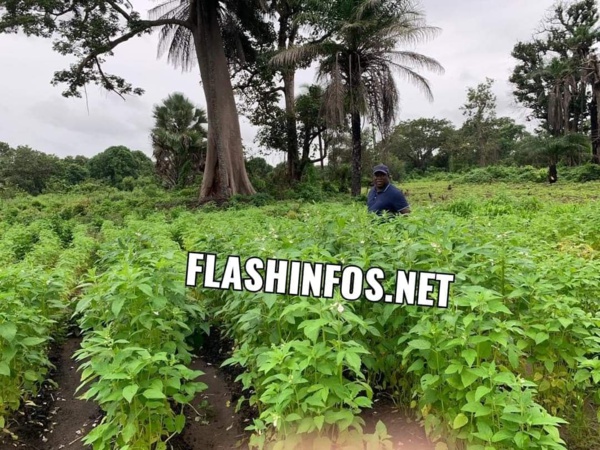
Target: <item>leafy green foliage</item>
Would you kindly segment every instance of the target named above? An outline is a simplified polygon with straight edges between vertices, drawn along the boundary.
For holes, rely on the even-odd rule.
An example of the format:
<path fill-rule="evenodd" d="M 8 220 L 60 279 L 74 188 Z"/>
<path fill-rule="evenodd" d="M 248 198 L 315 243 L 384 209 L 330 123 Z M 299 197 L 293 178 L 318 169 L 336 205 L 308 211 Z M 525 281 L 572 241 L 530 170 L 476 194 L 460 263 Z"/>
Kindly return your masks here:
<path fill-rule="evenodd" d="M 85 444 L 93 444 L 94 450 L 110 449 L 114 446 L 133 448 L 149 448 L 164 438 L 183 430 L 185 419 L 181 408 L 207 387 L 195 379 L 204 373 L 186 368 L 193 358 L 184 340 L 194 331 L 187 324 L 203 317 L 203 310 L 194 302 L 189 303 L 178 267 L 185 263 L 182 253 L 176 254 L 177 244 L 159 228 L 153 226 L 151 230 L 142 223 L 132 224 L 130 228 L 140 230 L 135 233 L 129 230 L 120 233 L 109 225 L 102 231 L 112 239 L 98 253 L 101 273 L 91 272 L 87 287 L 75 310 L 85 336 L 81 349 L 76 352 L 76 359 L 82 361 L 81 387 L 91 384 L 82 398 L 96 401 L 106 413 L 101 423 L 84 438 Z M 172 407 L 171 402 L 180 408 L 178 413 Z"/>
<path fill-rule="evenodd" d="M 155 106 L 154 110 L 155 126 L 151 133 L 156 164 L 155 169 L 165 185 L 170 188 L 176 187 L 180 188 L 192 185 L 204 169 L 207 145 L 207 132 L 202 126 L 207 123 L 206 112 L 202 109 L 198 109 L 182 93 L 174 93 L 165 99 L 161 105 Z"/>
<path fill-rule="evenodd" d="M 0 186 L 14 186 L 32 195 L 36 195 L 44 192 L 51 178 L 60 175 L 62 170 L 59 158 L 36 151 L 26 146 L 19 146 L 14 149 L 6 146 L 6 149 L 0 153 Z"/>
<path fill-rule="evenodd" d="M 455 129 L 451 122 L 446 120 L 421 118 L 419 119 L 401 122 L 394 129 L 389 138 L 382 142 L 381 146 L 386 147 L 382 151 L 388 154 L 394 155 L 403 160 L 409 161 L 411 169 L 425 170 L 428 166 L 433 164 L 435 159 L 444 161 L 444 166 L 448 167 L 448 159 L 451 152 L 451 139 Z"/>
<path fill-rule="evenodd" d="M 202 234 L 191 228 L 181 236 L 186 250 L 209 247 L 218 254 L 267 257 L 384 268 L 390 281 L 395 270 L 426 270 L 458 274 L 448 310 L 402 308 L 398 305 L 370 304 L 365 300 L 346 304 L 338 297 L 330 300 L 233 291 L 221 292 L 198 288 L 218 320 L 237 344 L 229 364 L 240 364 L 246 371 L 239 378 L 250 393 L 246 400 L 259 408 L 260 416 L 249 429 L 256 431 L 255 446 L 270 448 L 269 423 L 279 437 L 319 431 L 322 426 L 336 434 L 345 431 L 349 424 L 359 430 L 360 422 L 333 419 L 337 402 L 343 402 L 345 410 L 368 408 L 369 391 L 348 390 L 349 382 L 384 385 L 423 419 L 430 437 L 443 439 L 450 448 L 462 448 L 463 443 L 474 448 L 565 448 L 558 429 L 582 407 L 585 398 L 598 398 L 592 377 L 598 351 L 596 338 L 600 332 L 596 306 L 589 302 L 594 289 L 586 280 L 594 279 L 600 242 L 590 234 L 598 215 L 593 203 L 570 212 L 573 222 L 556 229 L 558 222 L 549 223 L 548 214 L 560 208 L 525 197 L 517 200 L 500 193 L 487 200 L 474 200 L 452 207 L 447 214 L 440 208 L 373 227 L 360 206 L 335 209 L 324 215 L 319 206 L 305 206 L 300 213 L 276 220 L 249 211 L 236 213 L 235 223 L 223 213 L 205 218 Z M 549 242 L 568 240 L 588 244 L 590 253 L 581 253 L 571 244 L 558 251 Z M 217 222 L 221 219 L 230 224 L 227 230 Z M 181 216 L 177 221 L 184 224 L 192 218 Z M 341 378 L 336 364 L 344 364 Z M 309 386 L 324 386 L 313 393 Z"/>
<path fill-rule="evenodd" d="M 89 172 L 91 177 L 99 180 L 104 180 L 116 187 L 120 186 L 126 177 L 138 178 L 138 177 L 152 173 L 153 169 L 152 161 L 140 151 L 132 151 L 123 146 L 113 146 L 96 155 L 89 160 L 88 164 Z"/>
<path fill-rule="evenodd" d="M 68 299 L 75 288 L 80 274 L 90 263 L 90 256 L 96 245 L 85 226 L 77 226 L 73 230 L 69 249 L 64 250 L 59 237 L 52 229 L 47 221 L 32 224 L 20 237 L 16 247 L 10 235 L 4 235 L 0 243 L 0 257 L 4 264 L 0 275 L 0 430 L 12 434 L 8 426 L 8 417 L 25 402 L 33 401 L 51 366 L 48 356 L 48 348 L 53 336 L 58 333 L 58 327 L 65 318 L 65 310 L 68 304 Z"/>
<path fill-rule="evenodd" d="M 600 325 L 597 301 L 600 240 L 596 231 L 600 211 L 594 189 L 582 191 L 574 184 L 467 185 L 417 182 L 406 184 L 415 213 L 375 225 L 361 203 L 282 203 L 224 211 L 172 209 L 157 212 L 145 191 L 122 192 L 106 187 L 99 192 L 9 200 L 0 208 L 0 293 L 0 368 L 2 420 L 31 395 L 47 373 L 47 346 L 66 312 L 73 289 L 81 288 L 74 312 L 86 336 L 77 357 L 83 362 L 81 395 L 99 404 L 105 412 L 104 422 L 84 439 L 98 449 L 159 446 L 186 425 L 180 409 L 205 388 L 198 373 L 186 368 L 192 357 L 185 338 L 214 324 L 235 342 L 227 363 L 244 369 L 238 379 L 246 390 L 238 405 L 251 404 L 259 413 L 249 426 L 253 447 L 273 449 L 285 444 L 295 449 L 309 438 L 316 444 L 351 442 L 388 450 L 392 446 L 383 423 L 371 435 L 365 434 L 360 412 L 371 407 L 375 390 L 383 390 L 419 418 L 440 449 L 574 448 L 576 430 L 593 430 L 582 411 L 596 411 L 600 402 Z M 250 256 L 382 268 L 387 275 L 383 287 L 392 293 L 395 270 L 422 270 L 457 274 L 447 309 L 426 309 L 361 300 L 347 303 L 336 290 L 334 298 L 184 288 L 186 251 L 217 252 L 217 278 L 222 274 L 226 255 Z M 430 193 L 452 195 L 450 201 L 430 202 Z"/>
<path fill-rule="evenodd" d="M 544 129 L 558 135 L 568 132 L 587 132 L 587 120 L 595 121 L 598 117 L 590 117 L 590 83 L 594 81 L 589 76 L 589 58 L 594 46 L 600 41 L 598 30 L 598 8 L 595 0 L 574 0 L 556 4 L 545 19 L 542 33 L 536 33 L 536 37 L 528 42 L 519 42 L 515 45 L 511 54 L 518 62 L 510 78 L 515 87 L 514 93 L 516 100 L 533 111 L 529 119 L 539 119 Z"/>

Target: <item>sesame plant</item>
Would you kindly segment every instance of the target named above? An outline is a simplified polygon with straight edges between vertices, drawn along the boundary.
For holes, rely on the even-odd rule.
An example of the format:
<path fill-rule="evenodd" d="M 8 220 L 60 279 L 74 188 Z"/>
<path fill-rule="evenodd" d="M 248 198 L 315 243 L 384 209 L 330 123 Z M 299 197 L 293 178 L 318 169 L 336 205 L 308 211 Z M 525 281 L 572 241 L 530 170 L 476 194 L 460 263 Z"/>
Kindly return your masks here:
<path fill-rule="evenodd" d="M 22 198 L 10 199 L 0 210 L 0 428 L 9 430 L 9 416 L 31 397 L 48 373 L 47 349 L 65 317 L 72 313 L 85 334 L 77 355 L 82 377 L 79 396 L 99 404 L 105 413 L 102 422 L 83 439 L 95 450 L 162 450 L 186 426 L 182 410 L 204 388 L 200 372 L 188 369 L 193 356 L 186 339 L 213 326 L 235 343 L 223 366 L 242 371 L 237 379 L 245 392 L 236 407 L 253 406 L 257 414 L 247 426 L 251 447 L 260 449 L 301 448 L 309 441 L 320 447 L 392 449 L 391 437 L 382 422 L 369 434 L 362 416 L 377 395 L 387 396 L 421 423 L 437 450 L 582 449 L 597 446 L 600 397 L 600 313 L 598 303 L 600 261 L 599 206 L 592 183 L 585 190 L 569 183 L 549 189 L 533 184 L 454 185 L 419 181 L 409 186 L 414 212 L 409 216 L 388 220 L 372 220 L 361 203 L 275 203 L 256 208 L 233 202 L 227 211 L 208 206 L 193 211 L 179 207 L 158 209 L 168 194 L 104 191 L 41 197 L 35 203 Z M 394 292 L 397 270 L 455 274 L 447 308 L 343 299 L 337 287 L 331 297 L 213 289 L 203 287 L 185 288 L 186 252 L 210 252 L 218 255 L 216 279 L 222 277 L 226 256 L 269 258 L 383 269 L 385 292 Z"/>
<path fill-rule="evenodd" d="M 63 249 L 57 236 L 50 228 L 37 223 L 37 238 L 32 239 L 34 224 L 29 228 L 17 247 L 4 236 L 0 244 L 4 248 L 28 249 L 20 256 L 21 250 L 10 253 L 20 261 L 0 271 L 0 430 L 16 438 L 10 427 L 11 415 L 25 403 L 31 404 L 52 367 L 48 357 L 49 346 L 65 320 L 65 312 L 76 286 L 77 274 L 86 269 L 95 246 L 94 240 L 89 236 L 87 226 L 79 226 L 74 231 L 69 248 Z"/>
<path fill-rule="evenodd" d="M 81 349 L 76 352 L 76 359 L 82 362 L 80 366 L 82 383 L 78 389 L 88 388 L 80 398 L 96 402 L 105 412 L 102 422 L 83 439 L 95 450 L 113 449 L 115 445 L 122 450 L 166 449 L 168 440 L 183 430 L 186 421 L 182 408 L 207 386 L 196 379 L 204 373 L 187 368 L 193 357 L 184 339 L 193 331 L 188 325 L 188 321 L 205 317 L 202 308 L 190 299 L 185 291 L 180 266 L 186 262 L 176 250 L 174 243 L 160 233 L 160 227 L 144 230 L 143 224 L 131 224 L 123 230 L 117 230 L 108 222 L 103 230 L 107 240 L 98 253 L 98 265 L 88 274 L 84 293 L 77 305 L 75 312 L 84 335 Z"/>
<path fill-rule="evenodd" d="M 235 352 L 226 364 L 238 364 L 246 370 L 239 378 L 249 394 L 246 400 L 257 407 L 260 415 L 248 429 L 254 432 L 254 444 L 262 449 L 269 441 L 268 426 L 278 438 L 318 432 L 331 440 L 350 425 L 359 430 L 360 419 L 325 420 L 324 406 L 332 418 L 339 406 L 356 417 L 369 406 L 373 387 L 390 392 L 398 404 L 411 408 L 440 448 L 479 450 L 526 448 L 566 449 L 562 433 L 582 406 L 600 404 L 597 390 L 600 322 L 596 305 L 599 240 L 593 231 L 599 215 L 594 203 L 575 210 L 570 223 L 548 220 L 554 209 L 562 212 L 566 205 L 552 205 L 536 213 L 540 202 L 524 199 L 515 200 L 503 193 L 488 200 L 473 202 L 469 208 L 431 208 L 401 219 L 373 224 L 360 207 L 308 206 L 291 216 L 271 208 L 272 216 L 251 210 L 202 216 L 202 233 L 191 227 L 180 235 L 188 251 L 210 251 L 223 256 L 217 271 L 222 270 L 226 255 L 308 261 L 382 268 L 386 274 L 385 288 L 393 292 L 393 275 L 398 269 L 457 274 L 449 307 L 444 309 L 355 301 L 271 294 L 213 290 L 198 287 L 213 316 L 236 342 Z M 341 384 L 361 382 L 370 387 L 359 397 L 331 397 L 332 388 L 321 381 L 322 377 L 333 380 L 339 375 L 334 363 L 341 364 Z M 181 215 L 176 222 L 181 231 L 191 216 Z M 342 323 L 343 334 L 336 335 L 336 323 Z M 352 355 L 350 361 L 339 355 Z"/>

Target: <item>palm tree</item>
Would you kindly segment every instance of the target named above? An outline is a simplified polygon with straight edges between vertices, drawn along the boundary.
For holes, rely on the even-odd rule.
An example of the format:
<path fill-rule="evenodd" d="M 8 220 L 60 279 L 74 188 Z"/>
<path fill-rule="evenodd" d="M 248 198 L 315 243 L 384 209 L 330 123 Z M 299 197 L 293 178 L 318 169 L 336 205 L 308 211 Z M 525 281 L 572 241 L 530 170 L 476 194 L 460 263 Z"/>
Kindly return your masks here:
<path fill-rule="evenodd" d="M 198 63 L 207 105 L 207 117 L 209 125 L 205 170 L 200 195 L 200 200 L 225 199 L 236 193 L 255 194 L 246 170 L 239 121 L 231 80 L 229 65 L 238 65 L 255 56 L 253 44 L 262 39 L 272 39 L 268 22 L 263 21 L 264 7 L 262 0 L 165 0 L 162 4 L 150 10 L 151 17 L 166 22 L 160 32 L 159 56 L 167 52 L 169 62 L 188 71 Z"/>
<path fill-rule="evenodd" d="M 202 125 L 207 123 L 206 114 L 203 109 L 196 108 L 190 100 L 180 93 L 175 93 L 168 96 L 161 105 L 155 105 L 153 112 L 155 126 L 151 132 L 151 136 L 156 162 L 156 172 L 169 188 L 184 187 L 193 183 L 195 176 L 203 172 L 206 155 L 206 132 Z"/>
<path fill-rule="evenodd" d="M 397 44 L 413 44 L 437 33 L 438 29 L 424 24 L 422 14 L 416 10 L 405 0 L 334 0 L 326 12 L 329 37 L 321 42 L 288 49 L 273 57 L 273 62 L 278 65 L 293 64 L 319 57 L 317 81 L 325 83 L 326 120 L 331 127 L 340 127 L 350 114 L 352 135 L 352 196 L 360 195 L 361 159 L 362 152 L 361 133 L 361 118 L 367 114 L 385 137 L 388 133 L 398 110 L 399 91 L 392 72 L 397 72 L 422 89 L 431 102 L 433 97 L 428 81 L 415 70 L 421 67 L 442 73 L 443 67 L 433 59 L 412 51 L 395 49 Z"/>
<path fill-rule="evenodd" d="M 549 129 L 552 135 L 556 137 L 560 136 L 572 131 L 577 132 L 577 120 L 571 121 L 573 111 L 572 104 L 572 98 L 578 94 L 578 82 L 576 78 L 576 72 L 571 61 L 553 58 L 546 68 L 543 69 L 549 79 L 548 106 L 548 115 L 547 119 Z"/>
<path fill-rule="evenodd" d="M 589 137 L 580 133 L 568 133 L 560 137 L 552 136 L 549 132 L 535 136 L 530 136 L 524 140 L 520 145 L 520 154 L 524 158 L 523 163 L 545 164 L 550 167 L 555 166 L 561 162 L 567 165 L 574 166 L 589 161 L 591 150 L 591 145 Z"/>

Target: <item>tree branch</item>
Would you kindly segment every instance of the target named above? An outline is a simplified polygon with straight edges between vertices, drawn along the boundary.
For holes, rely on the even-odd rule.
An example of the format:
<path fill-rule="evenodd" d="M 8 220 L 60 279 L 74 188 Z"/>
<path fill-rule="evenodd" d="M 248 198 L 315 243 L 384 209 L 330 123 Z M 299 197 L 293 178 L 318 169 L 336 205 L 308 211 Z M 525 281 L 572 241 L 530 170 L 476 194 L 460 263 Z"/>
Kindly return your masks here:
<path fill-rule="evenodd" d="M 64 15 L 70 12 L 73 12 L 76 8 L 76 4 L 75 6 L 74 2 L 71 2 L 71 5 L 67 8 L 63 10 L 56 12 L 50 13 L 50 15 L 54 16 L 55 19 L 58 19 L 59 17 Z"/>
<path fill-rule="evenodd" d="M 102 69 L 99 61 L 97 57 L 95 58 L 94 58 L 100 75 L 105 84 L 106 89 L 114 92 L 118 94 L 125 102 L 125 99 L 122 94 L 118 92 L 113 88 L 112 83 L 108 79 L 104 73 Z"/>
<path fill-rule="evenodd" d="M 122 43 L 127 41 L 142 32 L 152 27 L 168 25 L 179 25 L 190 29 L 190 24 L 186 21 L 175 19 L 160 19 L 162 20 L 148 21 L 140 21 L 136 23 L 135 29 L 110 42 L 103 47 L 93 51 L 80 62 L 75 71 L 75 74 L 80 74 L 83 69 L 92 61 L 102 54 L 109 52 Z"/>
<path fill-rule="evenodd" d="M 118 12 L 129 22 L 132 20 L 130 14 L 128 13 L 124 10 L 113 0 L 106 0 L 108 4 L 109 4 Z"/>

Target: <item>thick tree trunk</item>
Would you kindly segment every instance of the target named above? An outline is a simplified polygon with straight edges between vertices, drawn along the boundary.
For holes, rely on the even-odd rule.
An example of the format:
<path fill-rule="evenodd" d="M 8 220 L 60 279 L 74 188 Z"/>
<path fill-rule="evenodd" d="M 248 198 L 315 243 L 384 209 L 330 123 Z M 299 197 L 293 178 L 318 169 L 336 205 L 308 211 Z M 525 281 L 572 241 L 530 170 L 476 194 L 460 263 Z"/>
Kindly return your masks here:
<path fill-rule="evenodd" d="M 352 147 L 352 155 L 351 196 L 357 196 L 361 194 L 362 153 L 361 119 L 359 105 L 360 100 L 359 95 L 359 87 L 362 74 L 360 68 L 359 57 L 354 53 L 351 57 L 351 65 L 349 69 L 350 76 L 349 78 L 350 90 L 352 98 L 350 107 L 351 115 Z"/>
<path fill-rule="evenodd" d="M 195 8 L 195 21 L 194 40 L 207 106 L 208 132 L 208 143 L 204 175 L 200 193 L 200 200 L 224 200 L 236 194 L 250 195 L 256 193 L 246 173 L 238 114 L 232 86 L 217 14 L 217 0 L 198 0 L 194 2 Z"/>
<path fill-rule="evenodd" d="M 295 107 L 294 82 L 295 78 L 295 74 L 293 70 L 285 70 L 283 74 L 286 120 L 286 144 L 288 156 L 288 175 L 291 180 L 299 180 L 302 174 L 300 169 L 298 151 L 298 142 L 296 118 Z"/>
<path fill-rule="evenodd" d="M 360 113 L 354 111 L 351 116 L 352 136 L 353 145 L 352 150 L 352 170 L 351 193 L 352 196 L 358 196 L 361 192 L 361 175 L 362 169 L 361 158 L 362 154 L 361 131 L 361 124 Z"/>
<path fill-rule="evenodd" d="M 324 165 L 324 161 L 323 146 L 322 141 L 321 132 L 319 132 L 318 135 L 319 153 L 321 169 L 322 172 L 320 173 L 323 173 Z"/>
<path fill-rule="evenodd" d="M 590 107 L 591 131 L 592 153 L 592 163 L 600 164 L 600 154 L 599 156 L 600 140 L 599 131 L 600 125 L 598 113 L 598 98 L 600 95 L 593 95 L 592 102 L 591 100 Z"/>

